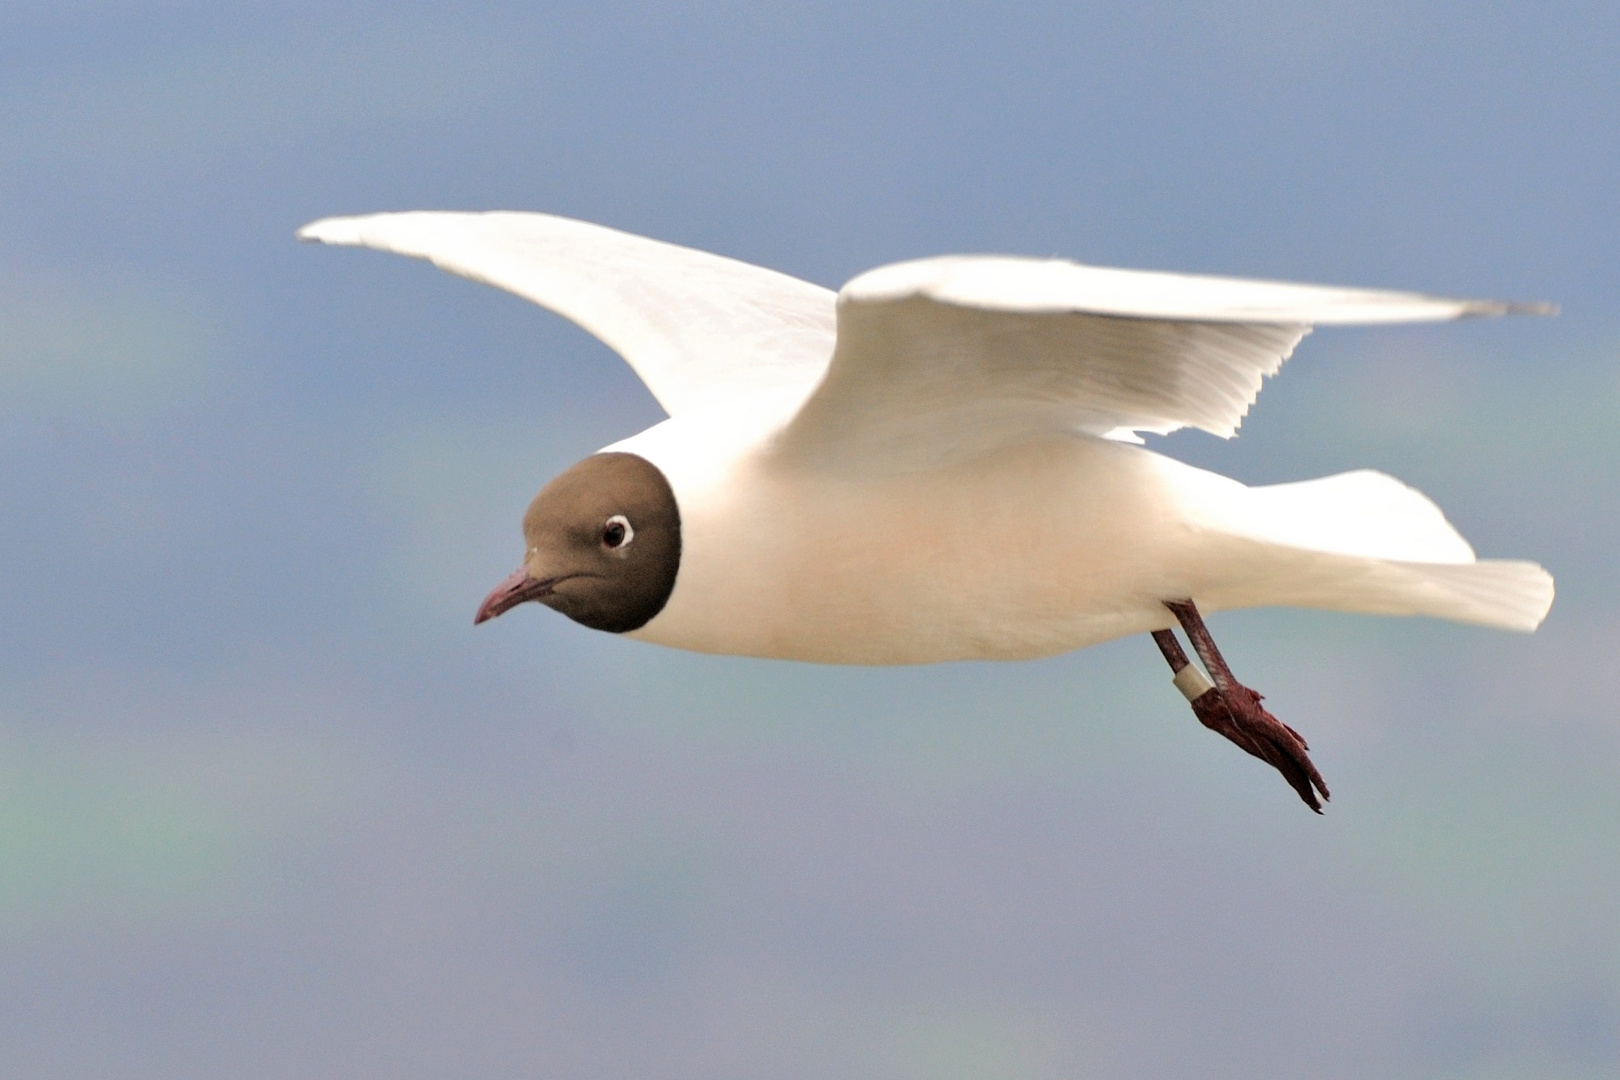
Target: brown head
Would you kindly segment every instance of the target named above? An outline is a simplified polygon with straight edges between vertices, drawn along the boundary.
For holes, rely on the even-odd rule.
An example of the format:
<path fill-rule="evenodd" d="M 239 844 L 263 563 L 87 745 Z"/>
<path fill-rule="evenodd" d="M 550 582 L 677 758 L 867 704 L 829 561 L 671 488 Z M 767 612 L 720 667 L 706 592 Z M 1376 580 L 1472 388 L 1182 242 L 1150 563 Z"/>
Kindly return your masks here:
<path fill-rule="evenodd" d="M 620 633 L 641 628 L 663 608 L 674 587 L 681 554 L 680 518 L 673 493 L 662 471 L 643 458 L 627 453 L 600 453 L 584 459 L 546 485 L 532 502 L 522 523 L 528 549 L 522 566 L 487 597 L 474 620 L 479 624 L 529 600 L 536 600 L 591 628 Z"/>

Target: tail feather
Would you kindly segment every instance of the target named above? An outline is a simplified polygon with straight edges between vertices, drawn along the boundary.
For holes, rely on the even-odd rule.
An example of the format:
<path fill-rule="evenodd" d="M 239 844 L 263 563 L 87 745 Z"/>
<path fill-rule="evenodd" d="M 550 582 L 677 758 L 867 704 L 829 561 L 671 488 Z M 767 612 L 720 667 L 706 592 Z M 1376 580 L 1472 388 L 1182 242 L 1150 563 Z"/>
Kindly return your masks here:
<path fill-rule="evenodd" d="M 1554 599 L 1555 587 L 1551 574 L 1534 562 L 1515 560 L 1485 560 L 1469 564 L 1439 564 L 1391 563 L 1404 574 L 1423 583 L 1425 607 L 1418 613 L 1525 632 L 1534 631 L 1546 616 Z"/>
<path fill-rule="evenodd" d="M 1545 617 L 1554 598 L 1554 581 L 1547 571 L 1531 561 L 1489 560 L 1467 563 L 1425 563 L 1350 556 L 1256 544 L 1245 554 L 1231 552 L 1253 569 L 1246 575 L 1223 575 L 1194 594 L 1201 607 L 1210 609 L 1258 606 L 1294 606 L 1368 614 L 1421 615 L 1524 632 L 1534 631 Z"/>

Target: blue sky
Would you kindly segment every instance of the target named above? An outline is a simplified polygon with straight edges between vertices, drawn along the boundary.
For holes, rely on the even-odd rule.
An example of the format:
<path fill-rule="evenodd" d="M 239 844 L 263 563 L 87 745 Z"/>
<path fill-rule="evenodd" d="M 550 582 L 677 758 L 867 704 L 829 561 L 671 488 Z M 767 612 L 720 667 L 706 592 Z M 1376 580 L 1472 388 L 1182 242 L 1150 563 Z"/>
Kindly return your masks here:
<path fill-rule="evenodd" d="M 1620 1067 L 1619 651 L 1620 403 L 1620 8 L 1601 4 L 653 5 L 107 4 L 17 1 L 0 13 L 0 750 L 0 1037 L 15 1075 L 35 1077 L 1060 1077 L 1587 1078 Z M 1145 638 L 1037 663 L 856 671 L 683 655 L 592 633 L 536 608 L 473 630 L 470 613 L 518 553 L 518 515 L 544 479 L 660 414 L 608 350 L 535 307 L 401 259 L 296 245 L 296 226 L 332 212 L 500 207 L 565 213 L 759 262 L 829 285 L 894 258 L 976 250 L 1562 303 L 1561 318 L 1313 335 L 1264 393 L 1236 441 L 1178 434 L 1158 447 L 1254 483 L 1380 467 L 1433 495 L 1483 555 L 1535 557 L 1559 576 L 1558 605 L 1534 638 L 1431 623 L 1278 611 L 1223 614 L 1214 626 L 1238 670 L 1311 742 L 1336 798 L 1317 820 L 1267 771 L 1195 725 Z"/>

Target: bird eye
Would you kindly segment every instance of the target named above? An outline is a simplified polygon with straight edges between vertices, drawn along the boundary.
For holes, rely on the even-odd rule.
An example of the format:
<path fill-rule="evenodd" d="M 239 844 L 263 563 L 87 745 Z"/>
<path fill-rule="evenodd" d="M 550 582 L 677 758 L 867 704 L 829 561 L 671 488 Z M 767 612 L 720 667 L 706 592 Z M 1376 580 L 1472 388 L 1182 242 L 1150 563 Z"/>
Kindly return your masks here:
<path fill-rule="evenodd" d="M 604 524 L 602 532 L 602 542 L 608 549 L 619 549 L 629 544 L 634 538 L 634 530 L 625 516 L 621 515 L 614 515 Z"/>

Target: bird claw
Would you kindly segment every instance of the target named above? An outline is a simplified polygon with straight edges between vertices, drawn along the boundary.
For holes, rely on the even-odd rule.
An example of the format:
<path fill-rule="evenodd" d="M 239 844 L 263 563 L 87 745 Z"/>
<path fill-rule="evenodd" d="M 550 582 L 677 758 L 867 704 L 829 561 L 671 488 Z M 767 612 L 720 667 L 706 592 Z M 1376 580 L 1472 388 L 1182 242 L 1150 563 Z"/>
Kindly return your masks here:
<path fill-rule="evenodd" d="M 1222 735 L 1248 753 L 1274 766 L 1306 804 L 1317 813 L 1322 813 L 1321 801 L 1329 798 L 1328 787 L 1309 756 L 1307 743 L 1294 729 L 1282 723 L 1259 704 L 1261 695 L 1237 683 L 1230 698 L 1214 687 L 1192 702 L 1193 713 L 1204 726 Z"/>

